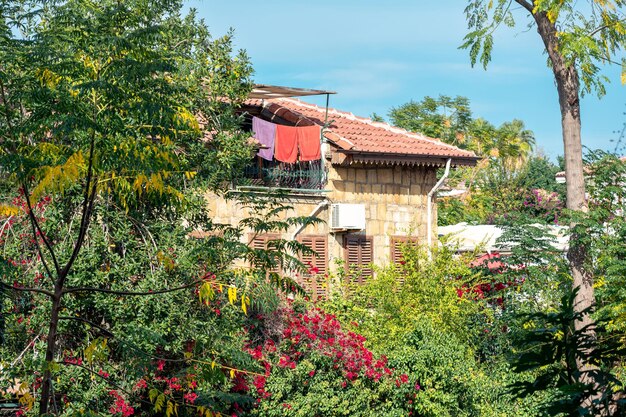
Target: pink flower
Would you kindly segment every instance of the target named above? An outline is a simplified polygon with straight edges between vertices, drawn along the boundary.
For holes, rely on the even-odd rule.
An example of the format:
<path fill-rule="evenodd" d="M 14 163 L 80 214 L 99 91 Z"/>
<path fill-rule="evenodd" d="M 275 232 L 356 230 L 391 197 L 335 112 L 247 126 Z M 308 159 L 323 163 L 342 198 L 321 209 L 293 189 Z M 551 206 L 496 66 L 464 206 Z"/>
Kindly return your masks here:
<path fill-rule="evenodd" d="M 193 392 L 190 392 L 183 395 L 184 400 L 190 404 L 193 404 L 198 397 L 198 395 L 197 394 Z"/>
<path fill-rule="evenodd" d="M 147 388 L 147 383 L 144 379 L 140 379 L 135 385 L 135 389 L 138 390 L 144 389 Z"/>

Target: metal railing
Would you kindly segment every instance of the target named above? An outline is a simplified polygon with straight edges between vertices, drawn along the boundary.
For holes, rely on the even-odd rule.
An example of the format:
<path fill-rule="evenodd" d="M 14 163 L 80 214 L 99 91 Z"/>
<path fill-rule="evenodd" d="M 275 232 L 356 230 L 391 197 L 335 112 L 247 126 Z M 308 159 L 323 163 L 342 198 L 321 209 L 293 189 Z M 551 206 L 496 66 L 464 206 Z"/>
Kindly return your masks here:
<path fill-rule="evenodd" d="M 320 160 L 308 162 L 300 162 L 293 164 L 280 163 L 263 161 L 264 166 L 250 165 L 245 169 L 244 178 L 238 186 L 257 186 L 275 188 L 283 188 L 309 190 L 322 190 L 326 184 L 327 174 Z"/>

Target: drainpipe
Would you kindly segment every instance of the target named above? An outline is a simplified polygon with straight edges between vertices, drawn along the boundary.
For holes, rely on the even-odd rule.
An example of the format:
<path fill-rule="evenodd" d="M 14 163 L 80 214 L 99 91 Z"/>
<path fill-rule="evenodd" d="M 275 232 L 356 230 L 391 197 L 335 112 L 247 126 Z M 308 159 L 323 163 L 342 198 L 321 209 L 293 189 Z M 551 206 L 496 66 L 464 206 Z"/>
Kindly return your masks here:
<path fill-rule="evenodd" d="M 329 203 L 326 199 L 318 204 L 308 216 L 309 217 L 314 217 L 322 208 L 327 207 Z M 304 229 L 305 225 L 300 225 L 296 231 L 292 234 L 291 240 L 295 240 L 298 234 Z"/>
<path fill-rule="evenodd" d="M 427 196 L 427 240 L 428 252 L 429 260 L 432 260 L 432 201 L 433 197 L 436 192 L 441 186 L 449 174 L 451 162 L 451 157 L 446 162 L 445 170 L 443 175 L 440 179 L 429 192 Z"/>

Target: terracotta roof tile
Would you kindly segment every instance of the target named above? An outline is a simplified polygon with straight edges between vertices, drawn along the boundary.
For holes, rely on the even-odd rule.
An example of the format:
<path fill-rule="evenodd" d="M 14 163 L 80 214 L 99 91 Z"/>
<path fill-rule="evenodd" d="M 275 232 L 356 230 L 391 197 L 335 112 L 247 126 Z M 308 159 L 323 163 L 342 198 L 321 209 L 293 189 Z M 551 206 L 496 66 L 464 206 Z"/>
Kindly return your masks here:
<path fill-rule="evenodd" d="M 436 139 L 395 127 L 385 123 L 375 122 L 370 119 L 356 116 L 350 113 L 328 108 L 328 115 L 329 126 L 325 130 L 325 137 L 332 142 L 342 150 L 363 153 L 401 155 L 417 157 L 464 158 L 477 159 L 473 152 L 460 149 Z M 264 107 L 272 113 L 299 126 L 315 124 L 323 126 L 326 112 L 326 108 L 290 98 L 267 100 L 252 99 L 245 102 L 247 106 Z"/>

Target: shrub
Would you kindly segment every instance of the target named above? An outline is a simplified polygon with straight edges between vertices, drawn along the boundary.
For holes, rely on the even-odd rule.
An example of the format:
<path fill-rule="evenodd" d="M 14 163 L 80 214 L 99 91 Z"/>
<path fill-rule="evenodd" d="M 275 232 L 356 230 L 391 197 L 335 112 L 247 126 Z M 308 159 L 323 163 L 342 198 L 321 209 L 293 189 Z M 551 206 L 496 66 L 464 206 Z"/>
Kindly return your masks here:
<path fill-rule="evenodd" d="M 335 316 L 325 313 L 319 309 L 313 309 L 298 313 L 290 304 L 276 313 L 282 318 L 283 328 L 279 337 L 266 339 L 263 343 L 249 348 L 249 352 L 264 366 L 265 374 L 254 377 L 252 383 L 258 404 L 253 414 L 259 416 L 369 416 L 373 415 L 406 416 L 413 408 L 412 402 L 421 388 L 416 380 L 389 367 L 387 358 L 381 355 L 377 357 L 365 347 L 365 338 L 357 333 L 344 330 Z"/>

